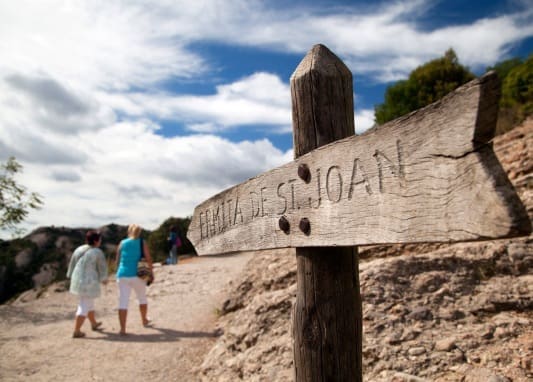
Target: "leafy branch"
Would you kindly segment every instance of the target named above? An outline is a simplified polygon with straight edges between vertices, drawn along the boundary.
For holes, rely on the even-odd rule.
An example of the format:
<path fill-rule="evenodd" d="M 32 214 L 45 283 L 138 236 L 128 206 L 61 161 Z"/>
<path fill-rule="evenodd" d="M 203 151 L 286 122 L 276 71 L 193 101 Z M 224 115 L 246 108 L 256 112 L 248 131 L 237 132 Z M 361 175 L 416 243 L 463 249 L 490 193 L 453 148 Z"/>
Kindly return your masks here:
<path fill-rule="evenodd" d="M 19 184 L 15 179 L 15 175 L 22 172 L 23 166 L 18 163 L 14 157 L 10 157 L 5 164 L 0 164 L 0 230 L 16 230 L 16 226 L 25 220 L 31 209 L 40 209 L 43 204 L 43 197 L 37 193 L 33 192 L 30 193 L 25 186 Z"/>

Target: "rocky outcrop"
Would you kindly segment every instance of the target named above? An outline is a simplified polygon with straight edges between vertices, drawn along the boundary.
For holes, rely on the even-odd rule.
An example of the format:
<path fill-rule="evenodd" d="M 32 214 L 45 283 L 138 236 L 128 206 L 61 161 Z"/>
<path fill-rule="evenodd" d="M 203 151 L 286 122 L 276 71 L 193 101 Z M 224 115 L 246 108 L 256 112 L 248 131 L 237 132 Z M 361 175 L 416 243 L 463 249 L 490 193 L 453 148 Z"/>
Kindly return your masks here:
<path fill-rule="evenodd" d="M 533 236 L 525 238 L 474 243 L 405 245 L 360 247 L 360 282 L 363 301 L 363 368 L 364 380 L 390 382 L 443 381 L 530 381 L 533 376 L 532 364 L 533 352 Z M 245 278 L 234 285 L 232 294 L 221 308 L 220 329 L 224 332 L 205 359 L 198 373 L 201 381 L 293 381 L 293 365 L 291 316 L 296 290 L 296 258 L 293 250 L 258 251 L 247 267 Z M 533 120 L 529 120 L 522 126 L 494 140 L 495 151 L 527 208 L 529 215 L 533 216 L 532 180 Z"/>
<path fill-rule="evenodd" d="M 235 286 L 230 298 L 223 303 L 219 325 L 224 333 L 210 352 L 201 367 L 202 381 L 233 381 L 237 380 L 254 381 L 292 381 L 293 363 L 291 328 L 291 310 L 294 302 L 296 289 L 296 259 L 292 250 L 275 250 L 270 251 L 258 252 L 249 263 L 245 271 L 246 277 Z"/>
<path fill-rule="evenodd" d="M 424 254 L 375 259 L 360 263 L 360 274 L 364 327 L 363 359 L 365 380 L 372 381 L 461 381 L 468 375 L 474 376 L 482 370 L 488 370 L 494 378 L 510 378 L 514 381 L 527 381 L 533 349 L 528 342 L 532 335 L 533 285 L 532 265 L 533 255 L 531 238 L 511 242 L 499 241 L 476 244 L 457 244 L 448 248 Z M 292 358 L 291 313 L 295 298 L 295 253 L 289 250 L 277 250 L 257 254 L 249 265 L 246 279 L 236 286 L 234 294 L 225 302 L 219 323 L 224 333 L 206 358 L 201 369 L 202 381 L 244 380 L 249 381 L 291 381 L 293 370 Z"/>
<path fill-rule="evenodd" d="M 454 380 L 461 381 L 464 375 L 453 370 L 465 364 L 478 368 L 488 368 L 496 375 L 511 377 L 515 380 L 527 380 L 528 370 L 519 366 L 533 354 L 519 343 L 532 334 L 530 313 L 533 309 L 533 277 L 529 274 L 533 257 L 531 241 L 517 242 L 523 250 L 519 259 L 512 260 L 507 249 L 508 242 L 492 242 L 481 244 L 458 244 L 432 253 L 376 260 L 362 263 L 360 270 L 363 299 L 364 341 L 364 362 L 366 379 L 371 381 L 388 380 L 394 376 L 394 371 L 401 371 L 431 380 Z"/>
<path fill-rule="evenodd" d="M 38 297 L 42 293 L 41 289 L 46 287 L 56 281 L 64 280 L 70 257 L 74 249 L 85 242 L 85 234 L 89 228 L 42 227 L 35 230 L 23 238 L 9 241 L 0 241 L 0 304 L 23 292 L 33 289 L 32 293 L 24 293 L 24 297 L 27 301 L 31 296 Z M 127 227 L 112 224 L 98 228 L 104 239 L 103 249 L 107 256 L 113 256 L 116 245 L 126 234 Z"/>

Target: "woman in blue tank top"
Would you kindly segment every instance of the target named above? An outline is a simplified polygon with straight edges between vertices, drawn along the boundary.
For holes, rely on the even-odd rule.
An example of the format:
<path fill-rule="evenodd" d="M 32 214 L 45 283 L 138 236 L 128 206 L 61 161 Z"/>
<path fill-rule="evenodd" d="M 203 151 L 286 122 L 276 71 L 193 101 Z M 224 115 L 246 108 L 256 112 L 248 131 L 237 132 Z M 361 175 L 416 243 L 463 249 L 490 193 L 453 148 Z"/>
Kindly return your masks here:
<path fill-rule="evenodd" d="M 149 267 L 153 272 L 152 261 L 148 247 L 140 238 L 142 228 L 135 224 L 131 224 L 128 228 L 128 237 L 120 242 L 116 252 L 117 264 L 117 272 L 116 276 L 119 289 L 119 303 L 118 314 L 120 326 L 120 335 L 126 335 L 126 324 L 129 299 L 132 288 L 135 292 L 138 300 L 142 322 L 144 326 L 149 326 L 151 323 L 147 316 L 148 307 L 146 293 L 146 282 L 137 276 L 137 265 L 141 257 L 141 245 L 143 245 L 144 256 Z"/>

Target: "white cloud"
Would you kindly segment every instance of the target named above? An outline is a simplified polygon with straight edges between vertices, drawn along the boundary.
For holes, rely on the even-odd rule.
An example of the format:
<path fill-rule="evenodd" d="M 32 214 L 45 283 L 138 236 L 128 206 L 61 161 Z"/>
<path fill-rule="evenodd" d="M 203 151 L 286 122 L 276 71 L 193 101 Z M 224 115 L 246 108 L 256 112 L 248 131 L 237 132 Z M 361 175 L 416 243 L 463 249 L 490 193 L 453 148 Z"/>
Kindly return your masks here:
<path fill-rule="evenodd" d="M 527 37 L 533 36 L 533 25 L 530 18 L 533 16 L 533 10 L 528 12 L 530 17 L 529 24 L 522 25 L 521 20 L 522 16 L 518 15 L 514 16 L 503 16 L 496 18 L 480 20 L 468 26 L 454 26 L 441 29 L 426 36 L 425 41 L 428 45 L 433 46 L 443 47 L 447 44 L 453 46 L 462 62 L 473 67 L 485 67 L 489 64 L 492 64 L 502 57 L 506 55 L 510 47 L 515 43 Z"/>
<path fill-rule="evenodd" d="M 69 169 L 62 170 L 58 169 L 59 170 L 52 171 L 50 174 L 51 178 L 54 179 L 59 182 L 73 182 L 71 183 L 77 182 L 81 180 L 81 176 L 76 171 Z"/>
<path fill-rule="evenodd" d="M 202 28 L 202 32 L 197 34 L 191 32 L 189 27 L 187 37 L 193 40 L 200 39 L 268 49 L 304 55 L 315 43 L 323 43 L 343 59 L 354 73 L 371 75 L 378 81 L 388 82 L 404 77 L 417 66 L 430 59 L 441 55 L 450 47 L 455 48 L 463 64 L 476 68 L 483 68 L 504 58 L 510 47 L 525 38 L 533 36 L 533 26 L 530 22 L 533 12 L 526 4 L 516 4 L 517 11 L 512 14 L 498 15 L 481 19 L 471 24 L 460 24 L 430 29 L 421 26 L 419 21 L 436 3 L 430 0 L 408 0 L 372 5 L 359 5 L 318 9 L 289 6 L 282 9 L 270 9 L 264 2 L 250 1 L 245 4 L 240 1 L 226 1 L 222 10 L 219 1 L 215 2 L 211 12 L 196 12 L 197 28 Z M 175 7 L 173 15 L 186 23 L 180 16 L 181 10 Z M 195 11 L 202 9 L 204 3 L 200 2 Z"/>
<path fill-rule="evenodd" d="M 312 24 L 316 30 L 308 35 L 328 35 L 324 42 L 344 60 L 354 73 L 368 74 L 374 77 L 377 81 L 388 82 L 404 78 L 417 66 L 433 58 L 440 56 L 451 47 L 455 49 L 462 63 L 475 69 L 481 69 L 502 59 L 507 54 L 509 47 L 525 38 L 533 36 L 533 24 L 523 24 L 524 14 L 507 15 L 479 20 L 473 24 L 449 26 L 428 31 L 420 28 L 409 7 L 398 9 L 397 4 L 382 9 L 382 15 L 351 15 L 341 16 L 335 15 Z M 529 10 L 525 12 L 531 20 L 533 12 Z"/>
<path fill-rule="evenodd" d="M 204 64 L 201 58 L 185 48 L 186 41 L 173 33 L 165 35 L 159 27 L 157 15 L 148 8 L 149 4 L 119 2 L 115 1 L 69 1 L 53 0 L 41 1 L 21 0 L 16 2 L 6 1 L 0 2 L 0 48 L 4 57 L 0 64 L 0 70 L 5 73 L 40 73 L 73 84 L 84 84 L 87 88 L 126 89 L 133 85 L 149 85 L 172 76 L 188 77 L 203 71 Z"/>
<path fill-rule="evenodd" d="M 195 132 L 200 133 L 215 133 L 220 132 L 224 130 L 224 126 L 218 125 L 214 123 L 207 122 L 205 123 L 193 123 L 188 125 L 188 129 Z"/>
<path fill-rule="evenodd" d="M 119 112 L 138 117 L 155 116 L 169 120 L 183 121 L 190 131 L 201 132 L 217 132 L 243 125 L 271 125 L 280 132 L 287 132 L 287 126 L 291 125 L 290 89 L 288 85 L 283 83 L 278 76 L 270 73 L 259 72 L 243 78 L 230 84 L 219 85 L 216 89 L 216 94 L 200 96 L 186 95 L 175 95 L 167 93 L 132 93 L 118 94 L 99 93 L 99 97 L 101 102 L 111 106 Z"/>
<path fill-rule="evenodd" d="M 365 109 L 361 110 L 356 110 L 355 113 L 354 124 L 355 122 L 355 130 L 356 134 L 361 134 L 370 128 L 374 125 L 374 110 L 370 109 Z"/>
<path fill-rule="evenodd" d="M 193 135 L 185 137 L 166 138 L 156 134 L 154 126 L 141 122 L 131 123 L 119 123 L 94 132 L 83 132 L 79 137 L 83 143 L 75 150 L 88 159 L 83 165 L 74 167 L 33 162 L 27 162 L 19 180 L 30 189 L 43 195 L 45 202 L 42 210 L 31 213 L 29 223 L 50 224 L 70 226 L 95 226 L 113 221 L 124 224 L 137 222 L 152 230 L 169 216 L 188 216 L 194 206 L 223 189 L 284 163 L 290 159 L 290 152 L 284 153 L 274 147 L 268 140 L 248 141 L 234 143 L 213 135 Z"/>
<path fill-rule="evenodd" d="M 17 74 L 5 77 L 5 85 L 0 84 L 0 87 L 3 91 L 0 100 L 4 102 L 0 107 L 6 120 L 11 116 L 25 116 L 31 120 L 35 126 L 57 132 L 71 134 L 84 130 L 97 129 L 115 121 L 115 114 L 109 106 L 97 103 L 88 93 L 67 88 L 59 82 L 49 77 L 34 77 Z"/>
<path fill-rule="evenodd" d="M 502 58 L 511 46 L 522 39 L 533 35 L 532 10 L 524 7 L 525 11 L 482 19 L 472 24 L 451 26 L 427 30 L 420 27 L 417 22 L 434 3 L 428 0 L 398 1 L 375 6 L 359 5 L 318 9 L 298 7 L 269 8 L 268 3 L 248 0 L 146 1 L 125 2 L 117 1 L 69 1 L 54 0 L 40 1 L 21 0 L 0 2 L 0 48 L 4 57 L 0 64 L 0 72 L 23 75 L 41 73 L 52 78 L 61 78 L 61 82 L 93 89 L 128 89 L 141 86 L 154 86 L 157 82 L 173 77 L 189 78 L 207 73 L 211 65 L 193 49 L 196 42 L 215 42 L 304 54 L 316 43 L 323 43 L 345 60 L 354 73 L 371 74 L 377 79 L 386 81 L 405 75 L 417 65 L 444 53 L 450 47 L 454 47 L 463 63 L 475 67 L 484 67 Z"/>

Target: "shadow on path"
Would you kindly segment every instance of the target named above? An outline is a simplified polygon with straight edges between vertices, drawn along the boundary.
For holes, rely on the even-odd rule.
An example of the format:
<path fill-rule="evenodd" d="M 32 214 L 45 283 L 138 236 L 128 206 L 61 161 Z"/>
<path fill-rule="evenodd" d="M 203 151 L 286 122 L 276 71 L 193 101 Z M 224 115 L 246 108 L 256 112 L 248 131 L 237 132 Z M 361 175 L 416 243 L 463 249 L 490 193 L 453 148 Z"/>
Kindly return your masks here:
<path fill-rule="evenodd" d="M 34 324 L 36 323 L 40 324 L 51 323 L 63 320 L 73 320 L 73 315 L 71 311 L 61 312 L 62 311 L 47 312 L 36 311 L 34 307 L 30 305 L 26 306 L 5 305 L 0 307 L 0 318 L 11 324 L 27 323 L 29 321 Z"/>
<path fill-rule="evenodd" d="M 124 336 L 122 336 L 115 332 L 110 332 L 103 330 L 99 332 L 105 335 L 104 337 L 86 337 L 83 339 L 92 340 L 102 340 L 124 342 L 173 342 L 185 338 L 216 338 L 223 334 L 219 329 L 212 332 L 193 331 L 189 332 L 165 328 L 152 327 L 150 328 L 158 332 L 154 333 L 145 333 L 141 334 L 129 333 Z"/>

